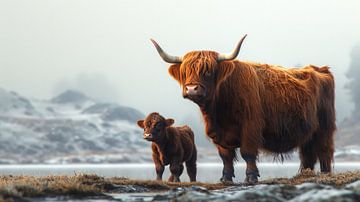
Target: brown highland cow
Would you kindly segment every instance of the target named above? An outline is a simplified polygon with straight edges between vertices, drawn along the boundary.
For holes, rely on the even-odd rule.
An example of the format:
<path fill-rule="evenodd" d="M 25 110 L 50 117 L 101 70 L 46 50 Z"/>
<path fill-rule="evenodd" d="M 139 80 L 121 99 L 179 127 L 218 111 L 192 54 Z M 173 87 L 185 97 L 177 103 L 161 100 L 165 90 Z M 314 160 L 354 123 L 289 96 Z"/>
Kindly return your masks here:
<path fill-rule="evenodd" d="M 279 156 L 299 148 L 301 163 L 301 169 L 314 169 L 315 164 L 319 159 L 321 172 L 330 172 L 334 149 L 333 136 L 336 128 L 335 121 L 334 96 L 334 79 L 328 67 L 316 67 L 311 65 L 301 68 L 293 68 L 289 69 L 278 66 L 239 61 L 235 60 L 246 34 L 240 41 L 234 51 L 228 55 L 210 51 L 192 51 L 182 57 L 168 55 L 153 39 L 152 41 L 163 60 L 172 64 L 169 69 L 170 75 L 179 82 L 182 88 L 183 97 L 191 100 L 199 106 L 204 119 L 206 132 L 216 146 L 224 166 L 221 181 L 231 181 L 234 176 L 233 162 L 236 158 L 235 148 L 240 148 L 240 153 L 247 165 L 245 182 L 256 183 L 260 175 L 256 163 L 257 158 L 260 150 Z"/>
<path fill-rule="evenodd" d="M 192 131 L 188 126 L 176 127 L 170 126 L 174 123 L 174 119 L 166 119 L 158 113 L 155 112 L 148 115 L 145 120 L 140 120 L 137 122 L 138 126 L 144 129 L 144 139 L 152 142 L 152 155 L 156 170 L 157 180 L 162 180 L 162 176 L 164 171 L 164 167 L 170 164 L 170 169 L 171 175 L 168 180 L 171 182 L 180 182 L 180 176 L 184 170 L 183 162 L 185 162 L 188 175 L 191 182 L 196 181 L 196 166 L 197 152 L 194 140 L 194 135 Z"/>

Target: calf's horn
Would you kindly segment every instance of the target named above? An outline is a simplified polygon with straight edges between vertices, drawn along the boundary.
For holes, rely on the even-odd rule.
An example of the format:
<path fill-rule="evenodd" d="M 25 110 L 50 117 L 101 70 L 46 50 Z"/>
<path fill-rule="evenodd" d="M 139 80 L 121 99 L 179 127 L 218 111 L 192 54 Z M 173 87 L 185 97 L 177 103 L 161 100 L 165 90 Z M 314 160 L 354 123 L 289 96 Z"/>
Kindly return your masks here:
<path fill-rule="evenodd" d="M 172 63 L 181 63 L 182 61 L 182 57 L 177 56 L 173 56 L 166 53 L 158 44 L 155 40 L 151 39 L 150 39 L 151 41 L 154 45 L 157 50 L 157 51 L 161 57 L 165 62 Z"/>
<path fill-rule="evenodd" d="M 241 46 L 243 42 L 247 35 L 248 34 L 244 35 L 237 45 L 233 52 L 229 54 L 219 54 L 217 60 L 217 62 L 220 62 L 228 60 L 232 60 L 236 58 L 239 53 Z"/>

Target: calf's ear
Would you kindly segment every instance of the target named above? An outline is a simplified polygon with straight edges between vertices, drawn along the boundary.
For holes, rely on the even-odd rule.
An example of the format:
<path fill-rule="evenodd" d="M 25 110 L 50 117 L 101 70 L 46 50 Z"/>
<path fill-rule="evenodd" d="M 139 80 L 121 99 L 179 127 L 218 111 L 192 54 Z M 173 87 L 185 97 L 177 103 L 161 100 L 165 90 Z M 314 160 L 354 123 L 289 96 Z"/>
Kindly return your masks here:
<path fill-rule="evenodd" d="M 138 119 L 137 124 L 140 128 L 144 128 L 144 120 L 139 120 Z"/>
<path fill-rule="evenodd" d="M 169 74 L 176 80 L 180 83 L 180 64 L 174 64 L 170 66 L 168 70 Z"/>
<path fill-rule="evenodd" d="M 174 120 L 172 119 L 167 119 L 165 120 L 166 126 L 167 127 L 171 126 L 174 122 Z"/>

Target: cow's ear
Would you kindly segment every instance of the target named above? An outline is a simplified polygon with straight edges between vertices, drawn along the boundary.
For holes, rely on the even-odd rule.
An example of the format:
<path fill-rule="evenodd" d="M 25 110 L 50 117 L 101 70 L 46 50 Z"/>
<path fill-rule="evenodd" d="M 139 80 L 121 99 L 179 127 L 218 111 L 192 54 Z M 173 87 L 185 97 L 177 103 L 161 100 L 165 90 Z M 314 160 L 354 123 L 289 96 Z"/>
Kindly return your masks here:
<path fill-rule="evenodd" d="M 168 70 L 169 74 L 176 80 L 180 83 L 180 64 L 174 64 L 170 66 Z"/>
<path fill-rule="evenodd" d="M 216 83 L 218 86 L 230 76 L 233 72 L 235 68 L 235 64 L 234 66 L 233 62 L 227 61 L 223 61 L 218 64 L 217 73 Z"/>
<path fill-rule="evenodd" d="M 174 124 L 174 119 L 167 119 L 165 120 L 166 126 L 167 127 L 168 127 Z"/>
<path fill-rule="evenodd" d="M 137 124 L 140 128 L 144 128 L 144 120 L 139 120 L 138 119 Z"/>

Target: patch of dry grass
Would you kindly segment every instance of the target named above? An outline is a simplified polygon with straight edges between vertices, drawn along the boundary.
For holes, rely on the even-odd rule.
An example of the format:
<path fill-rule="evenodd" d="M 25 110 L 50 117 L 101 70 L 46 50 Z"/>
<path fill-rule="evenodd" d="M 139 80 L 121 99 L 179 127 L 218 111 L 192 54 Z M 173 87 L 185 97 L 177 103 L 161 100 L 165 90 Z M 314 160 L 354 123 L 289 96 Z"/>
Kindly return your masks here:
<path fill-rule="evenodd" d="M 314 183 L 332 185 L 338 187 L 351 183 L 355 181 L 360 180 L 360 171 L 347 172 L 339 173 L 332 174 L 332 173 L 327 174 L 319 173 L 315 173 L 314 171 L 310 170 L 305 170 L 300 173 L 292 178 L 277 178 L 266 180 L 259 182 L 262 184 L 288 184 L 295 185 L 305 183 Z"/>
<path fill-rule="evenodd" d="M 225 188 L 229 186 L 242 186 L 243 184 L 204 183 L 200 182 L 185 182 L 177 183 L 161 181 L 145 180 L 131 180 L 131 179 L 115 177 L 111 178 L 104 178 L 96 175 L 80 174 L 72 176 L 46 176 L 42 177 L 26 176 L 0 176 L 0 201 L 4 201 L 12 199 L 17 201 L 21 201 L 22 197 L 39 197 L 60 196 L 83 197 L 92 197 L 96 196 L 101 197 L 107 197 L 102 193 L 107 192 L 126 192 L 128 186 L 135 186 L 138 188 L 134 192 L 159 191 L 164 191 L 179 187 L 203 186 L 209 190 L 215 190 Z M 360 171 L 349 172 L 333 174 L 323 174 L 315 173 L 310 170 L 306 170 L 292 178 L 277 178 L 261 181 L 258 184 L 289 184 L 294 185 L 309 182 L 332 185 L 335 186 L 340 187 L 355 181 L 360 180 Z"/>
<path fill-rule="evenodd" d="M 65 176 L 48 176 L 44 177 L 24 176 L 0 176 L 0 200 L 2 197 L 2 200 L 26 197 L 35 197 L 56 196 L 60 196 L 58 195 L 77 197 L 100 196 L 104 196 L 102 187 L 106 183 L 104 179 L 95 175 L 87 175 L 83 175 Z"/>

